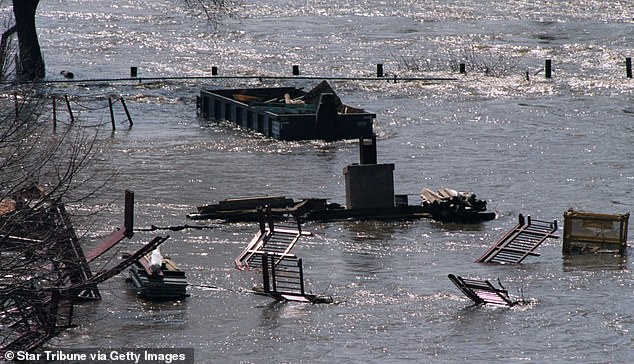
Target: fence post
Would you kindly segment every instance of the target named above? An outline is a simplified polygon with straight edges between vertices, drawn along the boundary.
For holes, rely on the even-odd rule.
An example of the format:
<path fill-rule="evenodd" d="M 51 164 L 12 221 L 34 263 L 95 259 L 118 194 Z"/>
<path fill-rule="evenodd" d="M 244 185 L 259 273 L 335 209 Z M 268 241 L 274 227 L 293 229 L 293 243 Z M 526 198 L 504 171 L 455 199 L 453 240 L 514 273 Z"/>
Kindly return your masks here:
<path fill-rule="evenodd" d="M 57 123 L 56 112 L 56 99 L 54 95 L 52 97 L 52 105 L 53 123 L 53 129 L 55 132 Z"/>
<path fill-rule="evenodd" d="M 383 68 L 383 64 L 378 64 L 376 65 L 377 69 L 376 73 L 377 77 L 381 78 L 384 77 Z"/>
<path fill-rule="evenodd" d="M 14 92 L 14 100 L 15 118 L 16 122 L 18 121 L 19 117 L 19 107 L 18 96 L 17 92 Z"/>
<path fill-rule="evenodd" d="M 114 114 L 113 110 L 112 101 L 112 100 L 109 96 L 108 98 L 109 104 L 109 108 L 111 119 L 112 130 L 114 131 L 116 130 Z"/>
<path fill-rule="evenodd" d="M 130 129 L 133 125 L 133 122 L 131 118 L 130 114 L 126 105 L 123 97 L 120 97 L 120 101 L 121 101 L 123 107 L 129 122 L 129 125 Z"/>
<path fill-rule="evenodd" d="M 552 62 L 550 59 L 546 59 L 548 60 L 545 60 L 545 78 L 551 78 L 552 74 Z"/>
<path fill-rule="evenodd" d="M 302 259 L 298 259 L 298 265 L 300 276 L 301 293 L 303 297 L 305 294 L 304 280 L 303 273 L 303 266 Z"/>
<path fill-rule="evenodd" d="M 133 226 L 134 228 L 134 192 L 130 190 L 125 190 L 124 215 L 124 225 L 125 233 L 126 237 L 131 238 L 134 233 Z"/>
<path fill-rule="evenodd" d="M 74 117 L 69 101 L 68 95 L 66 94 L 64 95 L 67 108 L 68 112 L 69 112 L 71 123 L 72 125 L 74 122 Z"/>

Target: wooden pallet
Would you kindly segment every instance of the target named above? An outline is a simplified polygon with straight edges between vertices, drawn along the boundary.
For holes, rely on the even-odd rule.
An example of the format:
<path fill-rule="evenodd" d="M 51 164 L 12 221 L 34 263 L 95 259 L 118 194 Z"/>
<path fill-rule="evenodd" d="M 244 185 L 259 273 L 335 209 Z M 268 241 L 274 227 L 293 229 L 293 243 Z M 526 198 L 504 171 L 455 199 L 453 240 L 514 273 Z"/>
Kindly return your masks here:
<path fill-rule="evenodd" d="M 480 257 L 475 261 L 482 263 L 519 263 L 529 256 L 539 256 L 540 254 L 535 252 L 538 246 L 548 238 L 558 238 L 554 233 L 557 229 L 557 221 L 550 222 L 531 219 L 530 215 L 526 220 L 520 213 L 518 224 L 510 230 L 492 246 Z"/>

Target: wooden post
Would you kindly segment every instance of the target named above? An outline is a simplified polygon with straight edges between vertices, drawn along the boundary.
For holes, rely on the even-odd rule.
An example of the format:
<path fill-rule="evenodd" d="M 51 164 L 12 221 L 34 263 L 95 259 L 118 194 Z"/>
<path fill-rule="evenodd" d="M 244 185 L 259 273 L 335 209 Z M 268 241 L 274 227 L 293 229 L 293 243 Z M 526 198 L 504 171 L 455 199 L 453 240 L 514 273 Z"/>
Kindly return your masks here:
<path fill-rule="evenodd" d="M 262 264 L 263 284 L 263 288 L 265 293 L 269 293 L 270 292 L 270 288 L 268 264 L 268 256 L 266 252 L 265 251 L 262 255 Z"/>
<path fill-rule="evenodd" d="M 52 97 L 52 105 L 53 123 L 53 129 L 55 132 L 57 123 L 56 112 L 56 99 L 54 95 Z"/>
<path fill-rule="evenodd" d="M 132 78 L 136 78 L 138 73 L 138 68 L 136 67 L 131 67 L 130 70 L 130 77 Z"/>
<path fill-rule="evenodd" d="M 292 68 L 292 74 L 296 76 L 300 75 L 299 65 L 293 65 Z"/>
<path fill-rule="evenodd" d="M 114 131 L 116 130 L 114 114 L 113 109 L 112 103 L 112 99 L 110 97 L 108 98 L 109 104 L 109 109 L 111 118 L 112 130 Z"/>
<path fill-rule="evenodd" d="M 377 77 L 384 77 L 383 70 L 383 64 L 377 64 Z"/>
<path fill-rule="evenodd" d="M 545 78 L 551 78 L 552 74 L 552 62 L 550 59 L 546 59 L 548 60 L 545 60 Z"/>
<path fill-rule="evenodd" d="M 15 118 L 16 122 L 18 121 L 19 117 L 19 107 L 18 96 L 17 92 L 14 92 L 14 100 Z"/>
<path fill-rule="evenodd" d="M 129 122 L 129 125 L 130 129 L 133 125 L 133 122 L 131 118 L 130 114 L 126 105 L 123 97 L 120 97 L 120 100 L 122 104 L 127 117 Z"/>
<path fill-rule="evenodd" d="M 271 257 L 270 261 L 271 263 L 271 277 L 273 292 L 277 292 L 277 288 L 276 277 L 275 269 L 276 269 L 274 257 Z"/>
<path fill-rule="evenodd" d="M 460 63 L 459 67 L 460 71 L 458 71 L 462 74 L 465 74 L 466 72 L 466 64 L 464 63 Z"/>
<path fill-rule="evenodd" d="M 359 164 L 377 164 L 377 156 L 376 139 L 376 135 L 374 134 L 369 138 L 360 137 L 359 141 L 359 145 L 360 157 Z"/>
<path fill-rule="evenodd" d="M 632 71 L 632 59 L 631 57 L 627 57 L 626 60 L 626 74 L 627 78 L 633 78 Z"/>
<path fill-rule="evenodd" d="M 266 215 L 268 218 L 268 223 L 270 232 L 272 233 L 275 231 L 273 218 L 270 205 L 267 205 L 265 206 L 266 210 Z"/>
<path fill-rule="evenodd" d="M 264 235 L 266 230 L 266 226 L 265 215 L 263 210 L 262 207 L 258 207 L 257 210 L 258 219 L 260 232 L 263 236 Z"/>
<path fill-rule="evenodd" d="M 129 190 L 125 190 L 124 216 L 124 224 L 125 236 L 130 239 L 134 233 L 133 229 L 134 223 L 134 192 Z"/>
<path fill-rule="evenodd" d="M 301 294 L 302 296 L 305 295 L 305 290 L 303 272 L 303 266 L 302 259 L 298 259 L 298 267 L 300 275 L 300 284 Z"/>
<path fill-rule="evenodd" d="M 212 69 L 212 75 L 215 76 L 218 74 L 218 68 L 215 66 L 213 66 Z"/>
<path fill-rule="evenodd" d="M 69 101 L 68 95 L 66 94 L 64 95 L 67 108 L 68 112 L 69 112 L 71 123 L 72 125 L 74 122 L 74 117 Z"/>

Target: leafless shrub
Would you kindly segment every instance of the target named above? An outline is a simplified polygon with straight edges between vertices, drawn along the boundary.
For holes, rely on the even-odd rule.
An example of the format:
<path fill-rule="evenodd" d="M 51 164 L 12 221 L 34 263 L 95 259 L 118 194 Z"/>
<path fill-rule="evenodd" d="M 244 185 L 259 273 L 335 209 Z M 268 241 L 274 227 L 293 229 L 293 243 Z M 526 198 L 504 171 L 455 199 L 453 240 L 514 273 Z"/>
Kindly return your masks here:
<path fill-rule="evenodd" d="M 70 126 L 54 131 L 49 121 L 43 115 L 45 97 L 41 92 L 31 89 L 13 89 L 0 92 L 0 325 L 0 355 L 3 350 L 29 350 L 41 345 L 70 324 L 72 303 L 76 294 L 68 284 L 69 276 L 77 272 L 77 259 L 68 259 L 81 252 L 68 253 L 77 248 L 77 239 L 63 202 L 86 202 L 112 175 L 99 168 L 97 155 L 97 132 Z M 87 190 L 84 185 L 87 180 L 94 180 L 95 187 Z"/>
<path fill-rule="evenodd" d="M 205 17 L 212 26 L 217 26 L 224 17 L 232 17 L 235 15 L 235 11 L 241 4 L 241 0 L 180 0 L 184 5 L 188 9 L 195 15 Z"/>
<path fill-rule="evenodd" d="M 418 57 L 394 56 L 399 64 L 400 68 L 412 72 L 438 72 L 450 70 L 457 73 L 463 63 L 467 72 L 479 73 L 494 77 L 503 77 L 518 71 L 521 61 L 521 57 L 512 56 L 509 51 L 502 49 L 493 45 L 488 45 L 471 43 L 457 50 L 453 50 L 441 49 L 433 52 L 433 56 L 425 57 Z"/>

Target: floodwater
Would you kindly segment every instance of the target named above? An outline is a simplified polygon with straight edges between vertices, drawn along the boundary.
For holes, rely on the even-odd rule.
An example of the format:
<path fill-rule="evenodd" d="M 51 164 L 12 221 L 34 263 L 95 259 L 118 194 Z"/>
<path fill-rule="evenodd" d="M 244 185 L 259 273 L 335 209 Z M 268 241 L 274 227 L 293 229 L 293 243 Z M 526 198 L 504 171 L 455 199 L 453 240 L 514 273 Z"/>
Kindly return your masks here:
<path fill-rule="evenodd" d="M 236 196 L 283 195 L 294 198 L 317 197 L 345 203 L 343 167 L 358 162 L 357 142 L 279 142 L 225 125 L 197 118 L 194 100 L 200 89 L 216 87 L 314 86 L 319 80 L 206 79 L 186 81 L 55 83 L 50 92 L 70 95 L 80 125 L 101 125 L 101 158 L 116 176 L 92 204 L 71 207 L 77 214 L 100 213 L 77 221 L 89 248 L 122 222 L 123 190 L 135 190 L 136 227 L 196 224 L 210 228 L 136 233 L 132 240 L 121 244 L 123 250 L 133 249 L 156 235 L 171 235 L 161 249 L 188 273 L 191 297 L 180 302 L 152 303 L 139 300 L 125 288 L 124 274 L 100 286 L 104 300 L 78 306 L 75 327 L 50 343 L 57 347 L 194 347 L 197 363 L 326 363 L 337 362 L 370 363 L 493 361 L 629 363 L 634 359 L 634 285 L 631 251 L 625 257 L 600 256 L 566 259 L 561 254 L 561 239 L 548 239 L 539 249 L 541 256 L 528 258 L 520 265 L 483 265 L 472 262 L 523 215 L 561 223 L 566 209 L 618 214 L 634 211 L 634 80 L 626 78 L 625 59 L 634 55 L 634 4 L 631 0 L 605 1 L 412 1 L 399 3 L 375 0 L 319 1 L 245 1 L 215 29 L 171 1 L 121 1 L 55 0 L 40 3 L 38 24 L 49 80 L 62 80 L 60 70 L 72 70 L 77 79 L 127 78 L 132 66 L 138 67 L 140 77 L 207 76 L 217 66 L 220 75 L 290 76 L 294 64 L 307 76 L 374 76 L 379 62 L 389 77 L 456 77 L 454 81 L 331 81 L 331 85 L 346 103 L 377 113 L 378 162 L 395 163 L 395 193 L 408 194 L 410 204 L 420 203 L 420 189 L 445 187 L 476 192 L 500 218 L 474 226 L 427 221 L 306 223 L 303 228 L 314 235 L 302 239 L 293 252 L 304 260 L 307 287 L 315 293 L 332 295 L 337 305 L 278 303 L 248 292 L 259 281 L 257 272 L 236 271 L 233 261 L 258 228 L 252 223 L 191 222 L 185 218 L 196 206 Z M 510 291 L 531 300 L 529 305 L 509 309 L 474 307 L 446 278 L 449 273 L 471 278 L 500 279 Z M 135 124 L 129 129 L 119 102 L 115 106 L 117 130 L 111 135 L 107 96 L 124 97 Z M 553 78 L 544 78 L 544 60 L 553 61 Z M 467 63 L 467 75 L 457 74 L 458 63 Z"/>

